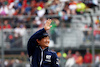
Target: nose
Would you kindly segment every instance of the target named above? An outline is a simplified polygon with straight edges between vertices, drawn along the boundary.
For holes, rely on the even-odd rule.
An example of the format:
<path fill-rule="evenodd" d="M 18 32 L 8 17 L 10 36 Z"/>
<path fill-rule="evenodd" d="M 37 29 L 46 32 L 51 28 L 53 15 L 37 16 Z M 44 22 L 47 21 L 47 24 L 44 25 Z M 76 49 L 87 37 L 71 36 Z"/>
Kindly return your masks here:
<path fill-rule="evenodd" d="M 49 42 L 50 40 L 49 39 L 45 40 Z"/>
<path fill-rule="evenodd" d="M 46 42 L 50 42 L 50 40 L 48 39 L 46 39 Z"/>

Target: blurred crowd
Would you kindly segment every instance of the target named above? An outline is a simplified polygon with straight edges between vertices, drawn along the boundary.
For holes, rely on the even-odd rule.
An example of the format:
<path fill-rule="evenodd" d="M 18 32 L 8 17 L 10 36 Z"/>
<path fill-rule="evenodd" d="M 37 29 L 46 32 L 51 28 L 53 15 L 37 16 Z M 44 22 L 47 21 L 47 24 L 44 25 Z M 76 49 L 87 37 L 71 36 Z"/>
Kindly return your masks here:
<path fill-rule="evenodd" d="M 59 60 L 62 56 L 65 60 L 65 67 L 92 67 L 91 63 L 92 65 L 92 61 L 93 57 L 92 59 L 92 54 L 91 54 L 89 49 L 87 47 L 85 54 L 84 54 L 81 52 L 77 51 L 73 53 L 73 51 L 72 50 L 68 50 L 68 51 L 63 53 L 62 55 L 61 52 L 57 52 L 57 54 L 59 58 Z M 99 67 L 100 63 L 100 53 L 96 53 L 95 56 L 95 67 Z M 63 59 L 63 61 L 64 61 L 64 60 Z"/>
<path fill-rule="evenodd" d="M 7 49 L 12 48 L 22 48 L 24 43 L 25 43 L 26 46 L 26 42 L 25 42 L 28 38 L 30 35 L 31 34 L 32 34 L 36 31 L 33 31 L 37 29 L 38 31 L 38 29 L 43 27 L 47 19 L 48 18 L 43 17 L 42 19 L 41 17 L 41 21 L 37 19 L 39 18 L 37 16 L 35 20 L 33 20 L 29 21 L 33 24 L 29 25 L 24 23 L 26 22 L 21 22 L 17 21 L 19 22 L 13 22 L 16 20 L 12 20 L 6 19 L 3 21 L 3 26 L 1 21 L 0 24 L 1 22 L 0 29 L 1 31 L 1 27 L 4 31 L 3 33 L 4 41 L 6 42 L 5 45 L 6 43 L 6 48 L 9 48 Z M 54 29 L 58 27 L 59 27 L 60 21 L 56 18 L 52 18 L 52 24 L 51 22 L 52 27 L 49 32 L 52 40 L 53 40 L 55 45 L 57 42 L 56 43 L 56 39 L 59 33 L 56 33 L 58 32 Z M 12 25 L 15 23 L 17 25 Z M 28 30 L 31 28 L 33 30 Z"/>
<path fill-rule="evenodd" d="M 61 67 L 62 64 L 60 63 L 62 63 L 61 58 L 63 58 L 64 67 L 92 67 L 92 59 L 93 61 L 92 55 L 89 49 L 90 48 L 87 48 L 85 53 L 78 51 L 70 50 L 66 51 L 63 53 L 62 53 L 58 51 L 57 52 L 58 57 L 59 59 L 59 63 L 60 67 Z M 9 55 L 6 56 L 5 54 L 5 59 L 4 63 L 5 67 L 29 67 L 30 63 L 29 65 L 29 59 L 26 53 L 25 55 L 25 52 L 19 52 L 21 53 L 17 55 L 11 55 L 13 56 Z M 100 65 L 100 52 L 97 52 L 95 55 L 95 64 L 94 62 L 95 66 L 95 67 L 99 67 Z M 2 61 L 0 58 L 0 66 Z"/>
<path fill-rule="evenodd" d="M 100 40 L 100 17 L 98 16 L 96 16 L 96 18 L 93 23 L 93 26 L 92 23 L 90 25 L 86 24 L 84 28 L 86 29 L 83 31 L 84 35 L 85 36 L 83 40 L 84 42 L 88 42 L 91 41 L 92 37 L 91 38 L 92 32 L 92 27 L 94 27 L 93 36 L 94 36 L 94 40 L 97 42 L 99 42 Z"/>
<path fill-rule="evenodd" d="M 87 9 L 91 9 L 95 7 L 98 7 L 98 0 L 0 0 L 0 16 L 17 16 L 17 18 L 13 18 L 8 21 L 6 21 L 6 26 L 2 28 L 6 28 L 4 29 L 9 28 L 7 29 L 12 28 L 18 27 L 16 26 L 20 24 L 22 26 L 23 23 L 24 25 L 24 27 L 29 28 L 32 23 L 33 25 L 33 27 L 42 27 L 46 21 L 47 18 L 43 16 L 45 15 L 49 15 L 49 16 L 53 15 L 57 15 L 61 17 L 62 20 L 67 21 L 70 23 L 71 18 L 70 15 L 83 14 L 88 11 L 87 10 Z M 31 19 L 33 22 L 30 21 L 30 16 L 36 16 L 32 19 Z M 24 18 L 25 16 L 29 16 L 28 18 Z M 57 16 L 56 20 L 59 21 L 58 17 Z M 1 20 L 0 22 L 0 30 L 1 28 Z M 4 20 L 4 24 L 5 26 L 5 22 Z"/>
<path fill-rule="evenodd" d="M 14 29 L 13 33 L 6 33 L 5 31 L 5 38 L 8 43 L 9 41 L 11 45 L 12 44 L 16 41 L 17 41 L 19 42 L 15 44 L 17 45 L 12 46 L 14 45 L 7 46 L 8 48 L 10 47 L 14 48 L 12 47 L 22 47 L 22 41 L 21 41 L 23 36 L 24 36 L 29 33 L 26 33 L 26 29 L 33 28 L 41 28 L 43 27 L 45 23 L 48 18 L 43 16 L 45 15 L 49 15 L 49 16 L 53 15 L 57 15 L 58 17 L 54 18 L 55 17 L 50 18 L 52 19 L 52 26 L 53 26 L 51 30 L 50 29 L 51 38 L 54 42 L 55 45 L 56 43 L 56 39 L 59 35 L 59 33 L 54 29 L 60 27 L 62 23 L 63 28 L 64 27 L 70 27 L 70 25 L 72 17 L 69 16 L 71 15 L 84 14 L 89 9 L 93 9 L 94 7 L 98 7 L 98 0 L 0 0 L 0 16 L 7 16 L 9 17 L 3 20 L 1 18 L 0 23 L 0 31 L 1 29 L 1 28 L 6 29 L 12 29 L 10 30 Z M 91 32 L 89 31 L 84 31 L 84 36 L 85 36 L 83 40 L 84 42 L 86 41 L 90 41 L 91 39 Z M 100 36 L 98 31 L 94 31 L 94 35 L 97 40 L 100 39 Z M 96 21 L 95 28 L 98 27 L 99 27 L 99 20 L 97 19 Z M 90 25 L 91 26 L 86 25 L 85 28 L 88 28 L 92 26 Z M 10 17 L 12 16 L 16 16 L 18 17 L 9 18 L 10 15 Z M 25 16 L 28 16 L 26 19 Z M 36 17 L 31 17 L 31 16 L 35 16 Z M 62 19 L 62 22 L 59 20 Z M 60 19 L 59 17 L 60 16 Z M 18 45 L 19 44 L 21 45 Z"/>
<path fill-rule="evenodd" d="M 26 55 L 25 52 L 21 51 L 23 52 L 19 52 L 21 53 L 17 55 L 12 54 L 14 55 L 5 55 L 4 63 L 4 67 L 29 67 L 29 61 L 27 53 Z M 0 59 L 0 67 L 2 67 L 1 64 L 2 63 L 2 59 Z"/>
<path fill-rule="evenodd" d="M 20 15 L 39 15 L 37 16 L 41 17 L 45 14 L 49 15 L 60 14 L 61 16 L 61 14 L 65 15 L 63 14 L 69 14 L 67 15 L 72 14 L 83 14 L 87 8 L 93 8 L 94 6 L 98 6 L 98 0 L 0 0 L 0 15 L 5 16 Z"/>

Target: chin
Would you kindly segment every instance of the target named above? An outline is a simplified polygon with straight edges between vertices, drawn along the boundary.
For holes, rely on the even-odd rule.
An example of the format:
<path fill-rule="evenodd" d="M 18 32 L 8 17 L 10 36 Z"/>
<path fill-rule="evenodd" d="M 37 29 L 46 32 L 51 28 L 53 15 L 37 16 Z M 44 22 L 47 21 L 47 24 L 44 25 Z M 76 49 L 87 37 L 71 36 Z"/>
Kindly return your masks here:
<path fill-rule="evenodd" d="M 48 45 L 44 46 L 46 47 L 50 46 Z"/>

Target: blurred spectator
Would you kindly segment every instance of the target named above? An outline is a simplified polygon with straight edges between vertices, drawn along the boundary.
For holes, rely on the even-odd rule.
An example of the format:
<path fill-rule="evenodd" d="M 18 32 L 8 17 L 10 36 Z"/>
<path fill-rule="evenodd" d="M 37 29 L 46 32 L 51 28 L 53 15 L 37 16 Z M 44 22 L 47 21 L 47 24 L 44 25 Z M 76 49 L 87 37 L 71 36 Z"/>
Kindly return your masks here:
<path fill-rule="evenodd" d="M 57 44 L 56 39 L 58 36 L 59 32 L 56 31 L 56 29 L 59 25 L 60 23 L 58 19 L 52 19 L 52 23 L 51 24 L 52 26 L 50 30 L 51 39 L 54 41 L 54 44 Z"/>
<path fill-rule="evenodd" d="M 43 17 L 46 11 L 45 8 L 43 8 L 39 6 L 38 8 L 37 6 L 37 11 L 38 9 L 37 13 L 38 17 Z"/>
<path fill-rule="evenodd" d="M 20 26 L 21 30 L 20 31 L 20 35 L 21 37 L 25 35 L 26 33 L 26 28 L 25 24 L 21 24 Z"/>
<path fill-rule="evenodd" d="M 43 18 L 40 18 L 41 24 L 40 23 L 39 28 L 42 28 L 46 22 L 46 18 L 45 17 L 41 17 Z"/>
<path fill-rule="evenodd" d="M 95 19 L 94 28 L 94 32 L 95 40 L 99 41 L 100 39 L 100 19 L 98 15 L 96 21 Z"/>
<path fill-rule="evenodd" d="M 92 0 L 84 0 L 84 2 L 87 6 L 88 8 L 92 8 Z"/>
<path fill-rule="evenodd" d="M 50 6 L 49 5 L 49 10 L 48 11 L 50 15 L 52 15 L 56 13 L 56 8 L 57 6 L 55 1 L 54 0 Z"/>
<path fill-rule="evenodd" d="M 75 58 L 75 63 L 79 66 L 77 67 L 81 67 L 83 63 L 83 58 L 79 52 L 78 51 L 75 53 L 77 58 Z"/>
<path fill-rule="evenodd" d="M 78 57 L 77 55 L 78 51 L 76 51 L 75 54 L 73 54 L 74 59 L 76 60 Z"/>
<path fill-rule="evenodd" d="M 65 11 L 61 11 L 63 12 L 59 12 L 58 14 L 61 18 L 63 21 L 68 21 L 69 18 Z"/>
<path fill-rule="evenodd" d="M 77 14 L 83 14 L 85 12 L 86 6 L 81 0 L 79 1 L 78 1 L 76 10 Z"/>
<path fill-rule="evenodd" d="M 84 0 L 84 2 L 87 6 L 89 8 L 93 8 L 98 6 L 98 0 Z"/>
<path fill-rule="evenodd" d="M 7 67 L 9 62 L 9 60 L 5 60 L 4 63 L 5 67 Z"/>
<path fill-rule="evenodd" d="M 9 42 L 9 44 L 7 44 L 6 48 L 9 49 L 13 47 L 14 39 L 14 37 L 12 33 L 8 33 L 7 31 L 6 36 L 7 34 L 6 42 Z"/>
<path fill-rule="evenodd" d="M 98 6 L 98 0 L 92 0 L 94 8 L 96 6 Z"/>
<path fill-rule="evenodd" d="M 29 7 L 30 2 L 27 2 L 27 0 L 22 0 L 24 1 L 20 0 L 21 7 L 25 9 L 28 7 Z"/>
<path fill-rule="evenodd" d="M 86 24 L 84 28 L 86 29 L 84 30 L 83 31 L 84 36 L 83 41 L 85 42 L 89 42 L 91 40 L 90 36 L 90 32 L 91 28 Z"/>
<path fill-rule="evenodd" d="M 5 63 L 5 67 L 13 67 L 13 62 L 15 61 L 11 60 L 6 60 Z"/>
<path fill-rule="evenodd" d="M 14 30 L 14 41 L 15 41 L 19 40 L 21 36 L 20 35 L 21 29 L 19 23 L 16 28 Z M 17 43 L 12 46 L 14 47 L 21 47 L 22 46 L 21 39 L 19 43 L 18 41 Z"/>
<path fill-rule="evenodd" d="M 95 63 L 96 67 L 100 67 L 100 53 L 98 53 L 95 58 Z"/>
<path fill-rule="evenodd" d="M 66 58 L 67 60 L 72 53 L 72 50 L 68 50 L 67 56 Z"/>
<path fill-rule="evenodd" d="M 32 0 L 34 1 L 31 1 L 30 6 L 31 4 L 31 15 L 36 15 L 37 13 L 37 8 L 36 1 Z"/>
<path fill-rule="evenodd" d="M 14 16 L 12 15 L 16 12 L 15 11 L 14 7 L 10 8 L 9 7 L 8 16 Z"/>
<path fill-rule="evenodd" d="M 69 57 L 66 62 L 65 67 L 73 67 L 74 63 L 75 65 L 75 60 L 73 56 L 71 55 L 73 54 L 69 54 Z"/>
<path fill-rule="evenodd" d="M 71 0 L 69 4 L 70 14 L 71 14 L 75 15 L 76 13 L 77 3 L 73 0 Z"/>
<path fill-rule="evenodd" d="M 7 15 L 9 10 L 7 5 L 5 5 L 3 4 L 0 9 L 0 15 L 2 16 L 6 16 Z"/>
<path fill-rule="evenodd" d="M 20 60 L 23 62 L 27 61 L 27 60 L 26 56 L 24 52 L 21 52 L 20 55 Z"/>
<path fill-rule="evenodd" d="M 66 13 L 68 15 L 70 15 L 71 11 L 70 13 L 69 4 L 69 2 L 66 2 L 63 10 L 62 11 Z"/>
<path fill-rule="evenodd" d="M 27 13 L 27 15 L 30 15 L 31 7 L 30 3 L 28 3 L 26 8 L 25 9 L 25 13 Z"/>
<path fill-rule="evenodd" d="M 96 32 L 95 39 L 99 41 L 100 41 L 100 23 L 97 30 L 95 30 Z"/>
<path fill-rule="evenodd" d="M 14 31 L 14 35 L 15 39 L 14 38 L 15 43 L 14 47 L 22 47 L 22 38 L 26 33 L 26 28 L 24 24 L 18 24 Z"/>
<path fill-rule="evenodd" d="M 21 0 L 19 0 L 18 5 L 17 3 L 17 8 L 21 8 L 23 4 L 23 1 Z M 24 1 L 25 2 L 27 0 Z"/>
<path fill-rule="evenodd" d="M 33 28 L 35 28 L 40 27 L 38 26 L 42 23 L 41 22 L 39 17 L 35 17 L 35 20 L 32 21 Z"/>
<path fill-rule="evenodd" d="M 24 24 L 18 24 L 14 31 L 15 33 L 15 37 L 20 36 L 24 36 L 26 33 L 26 28 Z"/>
<path fill-rule="evenodd" d="M 88 50 L 87 48 L 86 53 L 84 56 L 84 63 L 88 64 L 91 63 L 92 63 L 92 55 L 89 51 L 89 48 Z"/>
<path fill-rule="evenodd" d="M 45 8 L 48 8 L 53 2 L 53 0 L 48 0 L 45 4 Z"/>
<path fill-rule="evenodd" d="M 12 28 L 10 24 L 9 25 L 8 20 L 4 20 L 3 30 L 4 29 L 11 29 Z"/>
<path fill-rule="evenodd" d="M 57 8 L 56 6 L 57 15 L 58 13 L 58 12 L 63 10 L 65 5 L 65 3 L 58 0 L 56 0 Z"/>
<path fill-rule="evenodd" d="M 46 12 L 45 6 L 44 8 L 45 2 L 44 4 L 41 0 L 38 4 L 37 2 L 36 10 L 35 11 L 38 17 L 43 17 Z"/>
<path fill-rule="evenodd" d="M 49 10 L 48 11 L 50 15 L 57 14 L 58 14 L 59 11 L 63 10 L 64 6 L 64 3 L 59 1 L 60 0 L 54 0 L 50 6 L 49 5 Z"/>
<path fill-rule="evenodd" d="M 58 59 L 59 58 L 61 58 L 62 54 L 61 56 L 61 52 L 57 52 Z"/>

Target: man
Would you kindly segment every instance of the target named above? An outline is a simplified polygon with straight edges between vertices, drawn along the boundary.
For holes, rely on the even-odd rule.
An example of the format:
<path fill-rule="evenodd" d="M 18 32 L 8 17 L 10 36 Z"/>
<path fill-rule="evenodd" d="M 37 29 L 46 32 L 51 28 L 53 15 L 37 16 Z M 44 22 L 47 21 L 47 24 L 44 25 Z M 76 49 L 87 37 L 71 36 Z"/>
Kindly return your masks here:
<path fill-rule="evenodd" d="M 28 42 L 27 46 L 28 54 L 30 58 L 31 67 L 59 67 L 58 58 L 55 52 L 54 52 L 50 50 L 49 51 L 48 45 L 49 47 L 49 42 L 50 42 L 48 33 L 46 31 L 50 29 L 52 26 L 50 26 L 50 25 L 52 21 L 49 19 L 48 19 L 45 24 L 43 29 L 41 29 L 31 36 Z"/>

